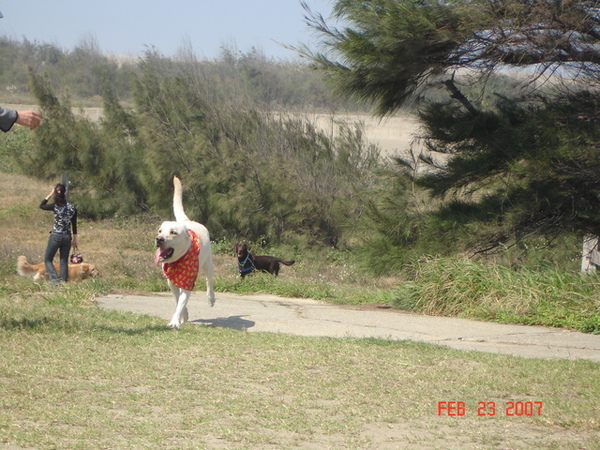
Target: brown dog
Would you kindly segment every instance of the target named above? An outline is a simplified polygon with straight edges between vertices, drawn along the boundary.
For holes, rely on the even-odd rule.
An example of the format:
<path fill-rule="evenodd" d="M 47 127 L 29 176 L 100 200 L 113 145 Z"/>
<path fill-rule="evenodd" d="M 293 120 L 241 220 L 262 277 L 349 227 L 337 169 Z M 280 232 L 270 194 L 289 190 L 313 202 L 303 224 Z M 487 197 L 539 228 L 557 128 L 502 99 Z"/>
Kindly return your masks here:
<path fill-rule="evenodd" d="M 280 269 L 280 263 L 289 266 L 295 263 L 295 260 L 287 261 L 271 256 L 257 256 L 253 255 L 249 252 L 250 248 L 247 243 L 240 242 L 233 247 L 238 260 L 239 272 L 242 278 L 248 274 L 256 270 L 261 271 L 265 271 L 273 275 L 277 276 Z"/>
<path fill-rule="evenodd" d="M 28 263 L 26 256 L 20 255 L 17 260 L 17 271 L 19 275 L 33 279 L 35 281 L 49 280 L 44 263 L 32 264 Z M 69 264 L 68 269 L 68 281 L 81 281 L 90 278 L 94 278 L 99 275 L 99 272 L 92 264 L 83 263 L 79 264 Z M 54 266 L 58 273 L 60 269 L 56 263 Z"/>

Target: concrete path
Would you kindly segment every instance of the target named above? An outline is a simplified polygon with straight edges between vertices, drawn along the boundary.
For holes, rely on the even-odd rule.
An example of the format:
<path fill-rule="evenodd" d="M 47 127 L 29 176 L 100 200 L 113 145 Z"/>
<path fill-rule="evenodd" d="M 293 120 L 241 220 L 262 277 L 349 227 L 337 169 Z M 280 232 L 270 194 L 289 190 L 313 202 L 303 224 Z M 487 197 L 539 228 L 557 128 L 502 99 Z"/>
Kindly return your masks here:
<path fill-rule="evenodd" d="M 386 339 L 419 341 L 447 346 L 457 349 L 506 354 L 529 358 L 582 359 L 600 362 L 600 336 L 554 328 L 500 324 L 463 319 L 416 315 L 372 306 L 337 306 L 313 300 L 282 298 L 270 295 L 240 295 L 218 292 L 216 305 L 211 309 L 203 292 L 194 292 L 188 304 L 190 324 L 225 327 L 250 332 L 258 331 L 283 333 L 305 336 L 353 337 L 373 337 Z M 171 293 L 142 295 L 110 295 L 97 299 L 99 307 L 158 316 L 164 318 L 167 324 L 174 312 L 175 302 Z"/>

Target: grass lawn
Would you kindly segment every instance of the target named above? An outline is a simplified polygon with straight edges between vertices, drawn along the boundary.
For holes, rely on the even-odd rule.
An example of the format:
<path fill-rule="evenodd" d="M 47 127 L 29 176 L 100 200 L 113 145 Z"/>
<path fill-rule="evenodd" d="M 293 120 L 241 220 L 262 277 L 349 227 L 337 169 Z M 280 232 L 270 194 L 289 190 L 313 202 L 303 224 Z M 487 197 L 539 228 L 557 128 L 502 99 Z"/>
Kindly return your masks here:
<path fill-rule="evenodd" d="M 90 288 L 79 286 L 56 291 L 4 296 L 0 301 L 1 354 L 0 387 L 3 394 L 0 412 L 0 443 L 7 448 L 454 448 L 600 448 L 597 439 L 599 431 L 600 364 L 584 361 L 549 361 L 454 350 L 425 344 L 367 339 L 308 338 L 269 333 L 250 333 L 228 329 L 188 325 L 177 331 L 167 329 L 162 318 L 101 310 L 87 300 Z"/>
<path fill-rule="evenodd" d="M 80 245 L 86 259 L 100 267 L 101 279 L 54 289 L 15 275 L 15 260 L 22 253 L 33 262 L 40 262 L 52 217 L 36 207 L 49 186 L 3 173 L 0 182 L 5 201 L 0 208 L 0 221 L 8 237 L 0 243 L 0 351 L 3 359 L 0 368 L 0 447 L 10 449 L 130 449 L 147 448 L 200 449 L 360 448 L 381 449 L 403 448 L 420 449 L 518 448 L 599 449 L 600 404 L 599 364 L 587 361 L 550 361 L 454 350 L 425 344 L 368 339 L 311 338 L 188 325 L 177 331 L 165 328 L 165 319 L 99 309 L 93 301 L 98 294 L 118 290 L 154 291 L 167 289 L 158 268 L 152 265 L 152 238 L 162 218 L 81 222 Z M 375 293 L 361 301 L 387 302 L 393 295 L 395 280 L 370 280 L 351 271 L 341 257 L 334 263 L 326 258 L 299 258 L 296 266 L 283 268 L 281 277 L 272 286 L 261 286 L 259 277 L 249 289 L 276 289 L 282 295 L 300 294 L 337 300 L 360 290 Z M 217 290 L 240 289 L 233 257 L 225 243 L 216 243 Z"/>

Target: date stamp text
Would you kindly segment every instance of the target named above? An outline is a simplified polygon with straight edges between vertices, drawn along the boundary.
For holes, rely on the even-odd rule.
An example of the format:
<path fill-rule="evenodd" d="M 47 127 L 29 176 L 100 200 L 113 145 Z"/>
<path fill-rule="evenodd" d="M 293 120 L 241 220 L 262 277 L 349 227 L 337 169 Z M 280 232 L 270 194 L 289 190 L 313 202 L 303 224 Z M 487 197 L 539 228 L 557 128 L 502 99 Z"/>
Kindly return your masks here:
<path fill-rule="evenodd" d="M 539 401 L 510 401 L 502 403 L 498 403 L 493 401 L 482 401 L 477 403 L 477 407 L 476 412 L 477 416 L 488 417 L 499 415 L 510 417 L 533 416 L 542 416 L 543 402 Z M 437 401 L 437 415 L 442 416 L 459 417 L 468 415 L 466 402 L 462 401 Z"/>

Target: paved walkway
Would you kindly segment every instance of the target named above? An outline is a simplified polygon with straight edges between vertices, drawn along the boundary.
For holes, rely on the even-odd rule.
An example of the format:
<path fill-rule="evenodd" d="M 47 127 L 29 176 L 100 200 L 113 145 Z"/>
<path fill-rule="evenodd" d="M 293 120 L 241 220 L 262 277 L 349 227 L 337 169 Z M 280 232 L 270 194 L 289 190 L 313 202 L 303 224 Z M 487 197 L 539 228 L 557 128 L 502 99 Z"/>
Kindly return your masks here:
<path fill-rule="evenodd" d="M 529 358 L 566 359 L 583 359 L 600 362 L 600 336 L 561 329 L 544 327 L 501 324 L 464 319 L 416 315 L 372 306 L 337 306 L 313 300 L 282 298 L 270 295 L 240 295 L 218 292 L 215 307 L 210 307 L 203 292 L 194 292 L 188 304 L 190 320 L 192 324 L 224 327 L 251 332 L 257 331 L 285 333 L 304 336 L 357 337 L 373 337 L 386 339 L 419 341 L 447 346 L 457 349 L 506 354 Z M 142 295 L 108 295 L 97 300 L 100 307 L 158 316 L 164 318 L 166 324 L 174 312 L 175 302 L 171 293 Z"/>

